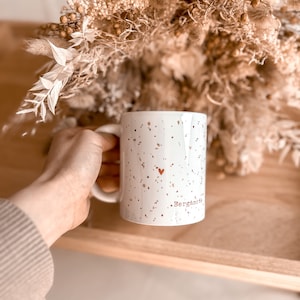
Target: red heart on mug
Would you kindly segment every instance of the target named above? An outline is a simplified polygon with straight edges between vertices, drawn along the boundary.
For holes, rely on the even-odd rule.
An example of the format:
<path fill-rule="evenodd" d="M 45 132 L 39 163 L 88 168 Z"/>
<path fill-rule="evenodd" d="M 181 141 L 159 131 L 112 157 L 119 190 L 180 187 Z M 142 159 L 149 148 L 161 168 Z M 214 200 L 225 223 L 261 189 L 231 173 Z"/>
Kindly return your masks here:
<path fill-rule="evenodd" d="M 161 176 L 164 172 L 164 169 L 162 169 L 158 168 L 158 170 Z"/>

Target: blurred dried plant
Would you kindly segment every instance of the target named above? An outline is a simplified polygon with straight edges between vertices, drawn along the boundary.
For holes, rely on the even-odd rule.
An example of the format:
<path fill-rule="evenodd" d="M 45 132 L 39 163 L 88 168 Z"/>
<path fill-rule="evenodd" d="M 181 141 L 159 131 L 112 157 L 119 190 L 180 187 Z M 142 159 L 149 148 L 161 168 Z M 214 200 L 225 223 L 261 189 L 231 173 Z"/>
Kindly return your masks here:
<path fill-rule="evenodd" d="M 296 166 L 300 166 L 300 128 L 299 124 L 300 94 L 300 13 L 294 1 L 268 0 L 209 1 L 205 0 L 160 1 L 156 0 L 113 0 L 68 0 L 68 6 L 63 9 L 59 24 L 46 24 L 39 29 L 39 37 L 28 42 L 28 52 L 51 57 L 44 73 L 29 91 L 18 113 L 19 117 L 32 112 L 37 119 L 47 121 L 55 117 L 67 123 L 70 117 L 77 121 L 86 116 L 103 113 L 118 122 L 124 111 L 143 110 L 184 110 L 204 112 L 208 115 L 208 144 L 212 158 L 225 172 L 243 175 L 260 170 L 266 151 L 280 151 L 282 160 L 289 152 Z"/>

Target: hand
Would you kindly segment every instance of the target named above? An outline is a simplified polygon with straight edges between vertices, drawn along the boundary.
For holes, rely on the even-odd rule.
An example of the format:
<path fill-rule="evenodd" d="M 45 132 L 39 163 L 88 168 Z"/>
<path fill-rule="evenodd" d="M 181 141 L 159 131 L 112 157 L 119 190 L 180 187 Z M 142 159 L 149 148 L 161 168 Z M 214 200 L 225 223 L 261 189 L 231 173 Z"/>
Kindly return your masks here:
<path fill-rule="evenodd" d="M 100 173 L 96 181 L 96 182 L 102 189 L 104 191 L 108 193 L 113 192 L 119 189 L 120 183 L 120 153 L 119 144 L 117 144 L 112 150 L 104 152 L 102 158 L 102 164 L 101 168 Z"/>
<path fill-rule="evenodd" d="M 74 228 L 81 224 L 86 218 L 88 214 L 90 205 L 89 196 L 90 191 L 98 176 L 102 162 L 102 153 L 115 147 L 117 140 L 113 135 L 105 134 L 99 134 L 87 129 L 72 128 L 60 132 L 54 137 L 43 172 L 32 184 L 11 197 L 10 199 L 28 215 L 36 225 L 48 245 L 52 245 L 60 236 L 69 230 Z M 105 169 L 101 172 L 105 173 Z"/>

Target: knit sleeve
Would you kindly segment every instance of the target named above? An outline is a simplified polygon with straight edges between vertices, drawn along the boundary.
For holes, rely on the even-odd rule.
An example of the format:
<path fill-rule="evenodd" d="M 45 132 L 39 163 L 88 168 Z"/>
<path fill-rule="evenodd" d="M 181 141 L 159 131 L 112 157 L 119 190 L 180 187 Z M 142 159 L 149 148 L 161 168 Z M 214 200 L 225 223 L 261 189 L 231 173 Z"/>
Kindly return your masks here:
<path fill-rule="evenodd" d="M 54 270 L 52 257 L 50 251 L 38 230 L 34 224 L 24 212 L 7 200 L 0 200 L 0 299 L 5 300 L 18 300 L 16 299 L 37 300 L 44 299 L 51 287 L 53 282 Z"/>

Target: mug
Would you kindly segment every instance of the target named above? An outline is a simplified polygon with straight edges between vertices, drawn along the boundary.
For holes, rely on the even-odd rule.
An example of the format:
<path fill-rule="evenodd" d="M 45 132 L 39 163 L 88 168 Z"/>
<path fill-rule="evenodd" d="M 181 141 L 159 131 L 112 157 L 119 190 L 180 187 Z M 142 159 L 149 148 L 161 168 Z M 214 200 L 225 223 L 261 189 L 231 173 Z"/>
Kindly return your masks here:
<path fill-rule="evenodd" d="M 206 145 L 207 119 L 205 114 L 185 111 L 139 111 L 123 113 L 120 124 L 110 124 L 99 127 L 96 132 L 112 133 L 120 137 L 120 190 L 113 193 L 104 193 L 96 183 L 92 190 L 92 195 L 96 198 L 103 201 L 120 203 L 120 214 L 123 219 L 144 225 L 165 226 L 187 225 L 202 221 L 205 216 L 205 192 L 206 170 Z"/>

